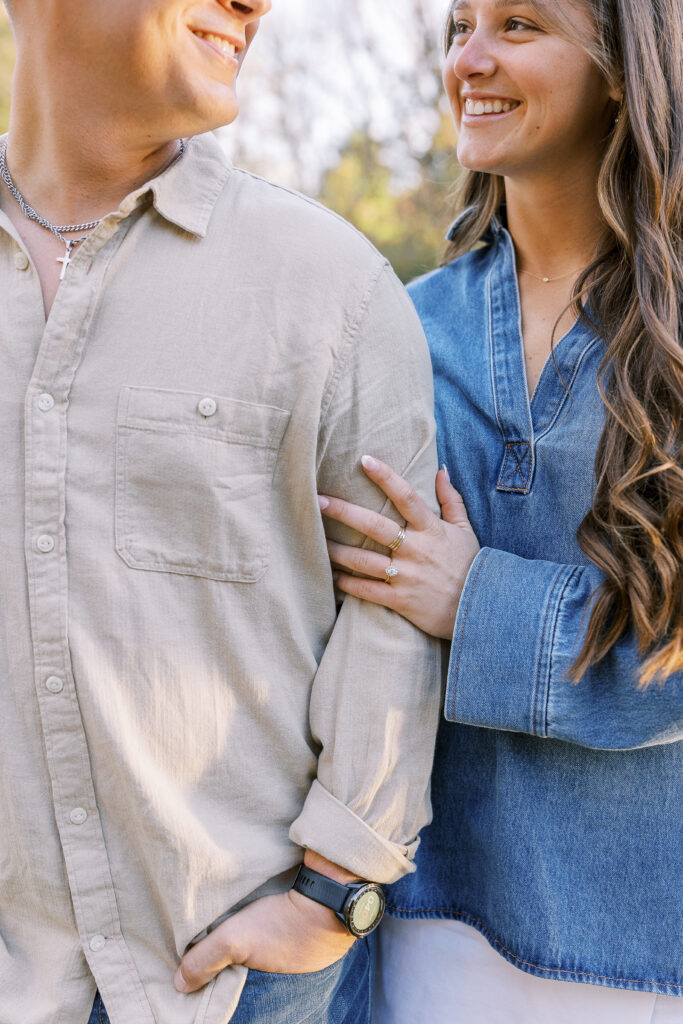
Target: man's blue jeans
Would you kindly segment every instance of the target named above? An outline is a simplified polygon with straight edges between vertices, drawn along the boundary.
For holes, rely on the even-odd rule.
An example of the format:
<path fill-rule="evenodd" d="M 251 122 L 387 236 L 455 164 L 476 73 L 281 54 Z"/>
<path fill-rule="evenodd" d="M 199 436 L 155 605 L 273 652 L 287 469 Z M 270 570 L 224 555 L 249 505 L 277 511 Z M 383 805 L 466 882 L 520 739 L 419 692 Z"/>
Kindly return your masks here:
<path fill-rule="evenodd" d="M 322 971 L 310 974 L 290 975 L 273 974 L 250 971 L 237 1009 L 230 1024 L 370 1024 L 370 999 L 374 946 L 371 939 L 357 941 L 347 955 L 340 961 Z M 94 1004 L 89 1024 L 111 1024 L 99 995 Z"/>

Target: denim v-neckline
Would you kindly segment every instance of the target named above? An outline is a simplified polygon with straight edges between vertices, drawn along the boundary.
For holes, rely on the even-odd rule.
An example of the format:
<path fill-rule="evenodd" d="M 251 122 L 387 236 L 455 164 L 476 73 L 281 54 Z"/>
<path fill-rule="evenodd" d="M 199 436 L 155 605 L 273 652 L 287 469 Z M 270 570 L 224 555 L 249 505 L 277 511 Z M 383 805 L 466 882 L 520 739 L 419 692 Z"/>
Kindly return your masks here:
<path fill-rule="evenodd" d="M 502 438 L 501 465 L 497 486 L 498 491 L 529 495 L 533 484 L 537 443 L 555 425 L 571 399 L 571 385 L 586 354 L 598 341 L 594 333 L 579 318 L 555 346 L 551 356 L 546 361 L 533 393 L 529 396 L 522 329 L 522 314 L 512 239 L 505 228 L 499 227 L 495 230 L 493 243 L 496 248 L 486 283 L 489 314 L 489 332 L 492 387 L 496 417 Z"/>

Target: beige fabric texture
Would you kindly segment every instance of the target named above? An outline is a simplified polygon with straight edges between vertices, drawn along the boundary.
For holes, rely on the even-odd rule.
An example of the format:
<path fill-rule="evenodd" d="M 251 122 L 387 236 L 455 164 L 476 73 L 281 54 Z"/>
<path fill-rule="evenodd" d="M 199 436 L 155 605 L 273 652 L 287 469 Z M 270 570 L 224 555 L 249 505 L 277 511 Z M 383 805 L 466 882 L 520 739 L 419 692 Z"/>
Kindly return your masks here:
<path fill-rule="evenodd" d="M 183 159 L 123 202 L 78 250 L 45 325 L 38 279 L 7 216 L 0 214 L 0 426 L 2 432 L 0 662 L 3 709 L 0 718 L 0 1024 L 86 1024 L 97 985 L 114 1024 L 226 1024 L 235 1010 L 247 970 L 231 967 L 198 995 L 179 995 L 171 978 L 184 949 L 214 920 L 261 894 L 286 890 L 307 846 L 367 878 L 388 883 L 411 870 L 417 833 L 429 816 L 428 785 L 440 698 L 439 646 L 395 614 L 348 598 L 338 615 L 315 491 L 331 492 L 380 510 L 385 502 L 358 466 L 364 452 L 387 459 L 434 504 L 435 450 L 431 374 L 426 344 L 411 303 L 385 261 L 351 227 L 307 199 L 230 167 L 213 135 L 191 139 Z"/>

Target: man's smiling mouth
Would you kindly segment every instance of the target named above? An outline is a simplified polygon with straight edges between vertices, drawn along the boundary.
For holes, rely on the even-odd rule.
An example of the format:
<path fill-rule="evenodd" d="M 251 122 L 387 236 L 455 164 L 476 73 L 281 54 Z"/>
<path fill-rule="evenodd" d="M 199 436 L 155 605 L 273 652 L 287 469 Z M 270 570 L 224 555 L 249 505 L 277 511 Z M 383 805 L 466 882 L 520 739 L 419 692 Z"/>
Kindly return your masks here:
<path fill-rule="evenodd" d="M 195 36 L 204 40 L 220 51 L 223 55 L 233 58 L 237 57 L 238 50 L 237 46 L 226 38 L 216 34 L 194 29 L 192 31 Z"/>

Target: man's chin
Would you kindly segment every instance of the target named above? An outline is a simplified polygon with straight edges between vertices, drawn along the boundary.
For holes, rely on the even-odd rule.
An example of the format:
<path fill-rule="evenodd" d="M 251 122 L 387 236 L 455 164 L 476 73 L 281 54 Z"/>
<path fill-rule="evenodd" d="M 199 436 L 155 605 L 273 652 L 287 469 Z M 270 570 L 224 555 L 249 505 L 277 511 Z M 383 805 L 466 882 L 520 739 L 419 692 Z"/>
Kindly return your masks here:
<path fill-rule="evenodd" d="M 177 133 L 185 137 L 200 135 L 230 125 L 235 121 L 239 113 L 239 104 L 234 98 L 230 103 L 216 102 L 206 104 L 200 112 L 195 110 L 190 112 L 182 132 Z"/>

